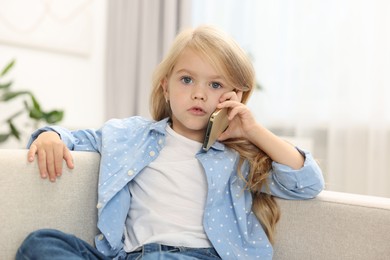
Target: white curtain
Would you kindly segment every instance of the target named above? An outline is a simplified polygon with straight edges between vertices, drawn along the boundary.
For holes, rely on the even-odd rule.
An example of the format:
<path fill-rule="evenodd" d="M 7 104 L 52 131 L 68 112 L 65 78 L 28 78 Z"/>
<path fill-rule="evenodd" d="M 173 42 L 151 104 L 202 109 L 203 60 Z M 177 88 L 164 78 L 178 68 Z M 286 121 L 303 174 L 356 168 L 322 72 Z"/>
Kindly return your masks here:
<path fill-rule="evenodd" d="M 151 87 L 151 76 L 154 68 L 161 60 L 178 31 L 185 27 L 190 25 L 191 17 L 190 12 L 191 4 L 190 0 L 110 0 L 108 4 L 107 52 L 107 57 L 106 64 L 107 68 L 106 81 L 106 118 L 121 118 L 133 115 L 140 115 L 149 117 L 149 95 Z"/>
<path fill-rule="evenodd" d="M 328 189 L 333 190 L 390 197 L 390 28 L 390 2 L 385 0 L 333 0 L 323 1 L 301 0 L 297 1 L 279 0 L 270 1 L 260 0 L 237 1 L 231 0 L 215 1 L 210 6 L 207 1 L 196 1 L 215 9 L 202 13 L 199 8 L 193 8 L 194 23 L 208 22 L 217 24 L 230 32 L 253 57 L 259 83 L 263 86 L 263 90 L 254 95 L 250 104 L 260 122 L 282 135 L 289 135 L 300 140 L 309 140 L 314 154 L 319 160 L 325 174 Z"/>

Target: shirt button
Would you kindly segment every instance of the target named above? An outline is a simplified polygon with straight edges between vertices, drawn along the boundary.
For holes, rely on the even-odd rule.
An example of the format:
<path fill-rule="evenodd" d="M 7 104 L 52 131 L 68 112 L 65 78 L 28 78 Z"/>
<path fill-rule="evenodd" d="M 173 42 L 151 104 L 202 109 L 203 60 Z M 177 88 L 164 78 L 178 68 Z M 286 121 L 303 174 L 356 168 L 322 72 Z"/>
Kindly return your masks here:
<path fill-rule="evenodd" d="M 102 203 L 99 203 L 95 206 L 99 209 L 102 208 Z"/>
<path fill-rule="evenodd" d="M 159 139 L 158 144 L 162 144 L 163 142 L 163 140 L 161 139 Z"/>
<path fill-rule="evenodd" d="M 101 233 L 98 237 L 99 242 L 100 241 L 104 239 L 104 235 L 102 234 Z"/>
<path fill-rule="evenodd" d="M 149 155 L 152 157 L 155 156 L 155 152 L 154 151 L 150 151 Z"/>
<path fill-rule="evenodd" d="M 130 170 L 126 173 L 130 176 L 134 174 L 133 170 Z"/>

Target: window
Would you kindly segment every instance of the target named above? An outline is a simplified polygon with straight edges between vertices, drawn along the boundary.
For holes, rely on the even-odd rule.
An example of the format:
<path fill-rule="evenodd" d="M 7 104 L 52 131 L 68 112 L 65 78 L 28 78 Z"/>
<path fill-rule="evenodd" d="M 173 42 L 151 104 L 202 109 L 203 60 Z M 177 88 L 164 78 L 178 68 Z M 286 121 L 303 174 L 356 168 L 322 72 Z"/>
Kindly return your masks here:
<path fill-rule="evenodd" d="M 315 157 L 319 158 L 326 177 L 328 189 L 357 193 L 385 196 L 390 196 L 390 165 L 386 157 L 390 152 L 390 101 L 390 50 L 390 17 L 390 3 L 378 0 L 370 1 L 337 0 L 325 1 L 314 1 L 308 0 L 294 1 L 282 0 L 276 1 L 254 0 L 241 1 L 233 0 L 193 1 L 193 24 L 209 23 L 217 25 L 232 35 L 252 57 L 259 82 L 264 88 L 253 96 L 249 105 L 259 121 L 276 133 L 293 138 L 310 147 Z"/>

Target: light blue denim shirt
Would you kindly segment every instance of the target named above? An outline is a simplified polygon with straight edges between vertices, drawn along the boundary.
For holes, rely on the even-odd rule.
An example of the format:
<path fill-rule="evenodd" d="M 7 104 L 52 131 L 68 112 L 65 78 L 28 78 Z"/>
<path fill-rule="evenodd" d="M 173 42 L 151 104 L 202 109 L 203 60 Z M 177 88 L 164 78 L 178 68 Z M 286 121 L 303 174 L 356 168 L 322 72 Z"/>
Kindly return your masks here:
<path fill-rule="evenodd" d="M 99 152 L 101 156 L 98 190 L 98 228 L 101 233 L 97 235 L 95 241 L 97 249 L 104 254 L 111 257 L 117 257 L 126 254 L 123 250 L 123 242 L 125 221 L 130 207 L 131 197 L 127 184 L 131 181 L 152 161 L 158 156 L 165 143 L 166 126 L 169 119 L 156 122 L 139 117 L 132 117 L 125 119 L 114 119 L 109 121 L 99 130 L 87 130 L 69 131 L 57 126 L 45 127 L 34 132 L 29 144 L 43 131 L 53 130 L 57 132 L 70 150 Z M 250 193 L 244 189 L 246 183 L 237 175 L 238 153 L 226 147 L 217 141 L 208 152 L 201 150 L 195 155 L 203 167 L 206 175 L 208 186 L 208 191 L 203 220 L 204 229 L 212 244 L 223 259 L 272 259 L 273 249 L 261 225 L 251 210 L 252 198 Z M 268 182 L 269 186 L 268 192 L 275 196 L 286 199 L 309 199 L 314 197 L 324 188 L 324 180 L 320 169 L 310 153 L 299 150 L 305 157 L 304 166 L 298 170 L 273 162 L 272 169 Z M 244 176 L 248 175 L 249 167 L 248 163 L 243 164 L 242 170 Z"/>

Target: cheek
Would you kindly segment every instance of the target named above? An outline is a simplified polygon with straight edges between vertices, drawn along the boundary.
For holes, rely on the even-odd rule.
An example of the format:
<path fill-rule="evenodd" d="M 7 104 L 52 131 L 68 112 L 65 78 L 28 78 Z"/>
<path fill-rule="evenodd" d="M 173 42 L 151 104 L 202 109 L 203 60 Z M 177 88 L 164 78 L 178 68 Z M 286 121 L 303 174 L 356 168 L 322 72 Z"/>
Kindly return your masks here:
<path fill-rule="evenodd" d="M 177 109 L 180 108 L 180 105 L 175 102 L 172 102 L 172 100 L 170 100 L 170 107 L 173 114 L 176 114 Z"/>
<path fill-rule="evenodd" d="M 169 98 L 170 106 L 173 113 L 174 113 L 179 110 L 184 108 L 187 102 L 185 98 L 180 96 L 174 95 L 174 93 L 170 93 Z"/>
<path fill-rule="evenodd" d="M 212 103 L 216 105 L 220 103 L 220 100 L 224 93 L 225 95 L 226 91 L 223 92 L 220 92 L 211 94 L 209 97 L 210 103 Z"/>

